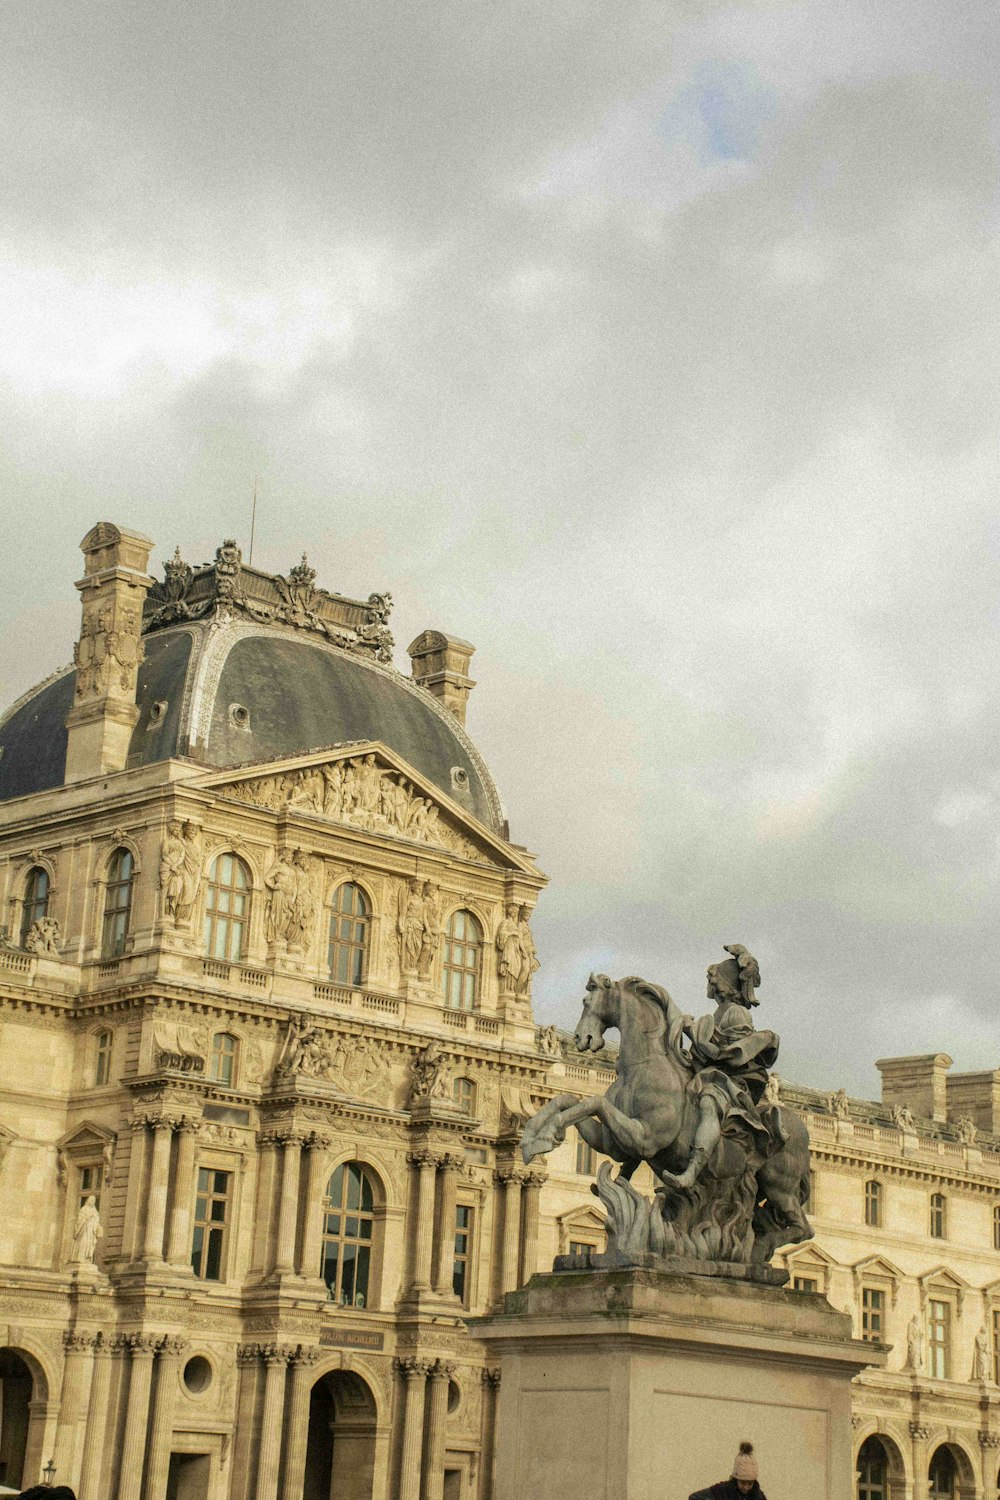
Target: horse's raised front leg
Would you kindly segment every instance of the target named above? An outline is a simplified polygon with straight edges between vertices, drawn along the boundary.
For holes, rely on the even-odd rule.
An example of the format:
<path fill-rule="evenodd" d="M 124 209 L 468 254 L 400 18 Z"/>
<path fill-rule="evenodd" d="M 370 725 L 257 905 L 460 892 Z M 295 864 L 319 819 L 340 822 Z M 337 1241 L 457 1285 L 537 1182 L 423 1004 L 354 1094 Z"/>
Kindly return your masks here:
<path fill-rule="evenodd" d="M 623 1155 L 645 1159 L 654 1154 L 651 1130 L 649 1126 L 625 1114 L 602 1095 L 589 1097 L 574 1103 L 573 1107 L 561 1111 L 559 1122 L 564 1136 L 566 1128 L 589 1116 L 598 1118 L 612 1135 Z"/>
<path fill-rule="evenodd" d="M 576 1095 L 564 1094 L 554 1098 L 526 1122 L 522 1130 L 521 1143 L 523 1160 L 529 1164 L 535 1156 L 554 1150 L 565 1138 L 565 1126 L 562 1116 L 578 1102 Z"/>

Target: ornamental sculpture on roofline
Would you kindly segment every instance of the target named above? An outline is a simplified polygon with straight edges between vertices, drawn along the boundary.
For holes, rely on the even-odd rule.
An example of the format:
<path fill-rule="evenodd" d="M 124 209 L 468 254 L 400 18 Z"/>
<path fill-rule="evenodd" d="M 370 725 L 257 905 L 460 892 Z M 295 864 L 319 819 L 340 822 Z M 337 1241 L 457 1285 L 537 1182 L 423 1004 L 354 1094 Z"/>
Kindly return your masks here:
<path fill-rule="evenodd" d="M 621 1164 L 616 1177 L 603 1162 L 593 1189 L 608 1211 L 608 1249 L 606 1254 L 558 1258 L 557 1269 L 694 1262 L 704 1271 L 784 1283 L 788 1275 L 768 1266 L 775 1249 L 813 1237 L 803 1209 L 809 1193 L 809 1140 L 803 1121 L 787 1107 L 767 1098 L 768 1072 L 778 1058 L 779 1038 L 772 1031 L 755 1029 L 751 1014 L 760 980 L 759 964 L 742 944 L 728 945 L 729 958 L 707 969 L 707 993 L 716 1009 L 697 1020 L 681 1012 L 666 989 L 634 976 L 617 981 L 591 974 L 574 1038 L 578 1051 L 600 1051 L 607 1028 L 618 1028 L 621 1037 L 614 1082 L 604 1096 L 558 1095 L 526 1122 L 521 1136 L 525 1162 L 558 1146 L 570 1125 L 576 1125 L 587 1144 Z M 648 1162 L 660 1184 L 652 1201 L 639 1194 L 629 1181 L 641 1162 Z"/>

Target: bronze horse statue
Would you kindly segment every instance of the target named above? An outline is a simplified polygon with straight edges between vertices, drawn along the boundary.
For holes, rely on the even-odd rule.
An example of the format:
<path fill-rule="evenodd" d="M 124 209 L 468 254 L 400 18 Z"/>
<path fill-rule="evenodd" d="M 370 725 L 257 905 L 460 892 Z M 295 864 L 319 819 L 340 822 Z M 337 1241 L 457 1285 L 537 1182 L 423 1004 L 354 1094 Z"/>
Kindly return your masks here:
<path fill-rule="evenodd" d="M 627 1183 L 643 1160 L 666 1186 L 657 1190 L 665 1220 L 685 1220 L 685 1247 L 707 1258 L 748 1261 L 765 1266 L 777 1248 L 813 1237 L 803 1210 L 809 1191 L 808 1135 L 803 1120 L 787 1108 L 774 1112 L 775 1139 L 770 1153 L 762 1156 L 746 1132 L 722 1130 L 696 1181 L 689 1181 L 701 1114 L 698 1096 L 689 1086 L 697 1070 L 682 1042 L 691 1025 L 665 989 L 633 976 L 617 981 L 591 975 L 574 1039 L 579 1052 L 601 1050 L 607 1028 L 617 1028 L 621 1035 L 615 1080 L 604 1095 L 555 1097 L 524 1125 L 521 1148 L 526 1162 L 558 1145 L 573 1124 L 591 1147 L 621 1163 L 617 1181 Z M 717 1233 L 706 1228 L 714 1210 Z"/>

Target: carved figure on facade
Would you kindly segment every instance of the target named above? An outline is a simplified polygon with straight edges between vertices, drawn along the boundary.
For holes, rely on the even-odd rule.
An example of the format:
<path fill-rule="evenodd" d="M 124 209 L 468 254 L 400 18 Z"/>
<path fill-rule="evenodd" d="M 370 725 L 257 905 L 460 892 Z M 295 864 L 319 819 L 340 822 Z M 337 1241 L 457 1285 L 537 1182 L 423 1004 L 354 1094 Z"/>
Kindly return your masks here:
<path fill-rule="evenodd" d="M 61 950 L 62 937 L 58 920 L 50 915 L 34 920 L 27 934 L 24 943 L 25 949 L 38 955 L 57 958 L 61 957 Z"/>
<path fill-rule="evenodd" d="M 923 1373 L 923 1355 L 924 1337 L 922 1323 L 918 1314 L 914 1314 L 908 1322 L 906 1331 L 907 1347 L 905 1370 L 915 1373 Z"/>
<path fill-rule="evenodd" d="M 397 928 L 400 946 L 401 973 L 413 975 L 417 974 L 423 935 L 423 907 L 422 884 L 418 879 L 412 879 L 400 888 Z"/>
<path fill-rule="evenodd" d="M 176 818 L 169 821 L 161 846 L 159 870 L 159 885 L 162 895 L 164 917 L 171 920 L 178 926 L 187 926 L 190 922 L 202 875 L 202 837 L 199 827 L 190 821 L 182 822 Z"/>
<path fill-rule="evenodd" d="M 484 856 L 474 843 L 444 820 L 431 800 L 418 794 L 412 783 L 397 770 L 380 767 L 373 752 L 363 756 L 234 783 L 225 788 L 225 793 L 249 804 L 279 811 L 296 808 L 368 831 L 404 837 L 446 849 L 465 858 L 482 860 Z"/>
<path fill-rule="evenodd" d="M 527 999 L 532 976 L 540 966 L 529 922 L 529 908 L 521 905 L 518 923 L 518 941 L 521 957 L 521 961 L 515 990 L 518 999 Z"/>
<path fill-rule="evenodd" d="M 205 1028 L 157 1018 L 153 1027 L 155 1066 L 160 1069 L 172 1069 L 183 1072 L 203 1073 L 205 1065 L 205 1057 L 208 1047 L 208 1035 Z"/>
<path fill-rule="evenodd" d="M 280 1078 L 298 1075 L 328 1081 L 341 1092 L 358 1097 L 368 1097 L 383 1093 L 390 1069 L 382 1048 L 369 1036 L 336 1036 L 310 1024 L 303 1015 L 290 1020 L 282 1048 L 275 1066 L 275 1077 Z"/>
<path fill-rule="evenodd" d="M 519 907 L 512 903 L 506 906 L 504 917 L 498 927 L 495 942 L 498 954 L 497 968 L 501 991 L 515 992 L 521 972 L 522 958 L 519 935 Z"/>
<path fill-rule="evenodd" d="M 84 611 L 81 636 L 74 648 L 74 663 L 77 668 L 75 694 L 77 699 L 100 695 L 113 688 L 126 694 L 134 688 L 136 671 L 144 656 L 139 634 L 139 610 L 126 606 L 119 606 L 117 611 L 112 603 Z"/>
<path fill-rule="evenodd" d="M 411 1062 L 411 1079 L 409 1095 L 410 1104 L 425 1100 L 452 1103 L 453 1070 L 443 1055 L 439 1044 L 432 1039 L 422 1051 L 414 1056 Z"/>
<path fill-rule="evenodd" d="M 781 1088 L 781 1080 L 777 1073 L 772 1071 L 769 1074 L 767 1083 L 764 1092 L 764 1098 L 768 1104 L 776 1105 L 780 1102 Z"/>
<path fill-rule="evenodd" d="M 421 900 L 421 926 L 420 947 L 418 957 L 418 977 L 425 981 L 429 979 L 435 955 L 440 944 L 442 933 L 440 905 L 440 890 L 429 881 L 424 881 Z"/>
<path fill-rule="evenodd" d="M 268 943 L 284 942 L 290 950 L 303 951 L 311 940 L 319 903 L 317 878 L 308 856 L 301 850 L 290 851 L 286 849 L 278 852 L 275 862 L 263 880 L 268 893 L 265 909 L 265 930 Z"/>
<path fill-rule="evenodd" d="M 789 1110 L 764 1101 L 768 1070 L 778 1055 L 779 1038 L 772 1032 L 755 1030 L 751 1013 L 760 979 L 757 963 L 742 945 L 729 945 L 730 958 L 708 968 L 706 989 L 716 1008 L 698 1021 L 682 1014 L 666 990 L 635 977 L 615 982 L 601 975 L 591 975 L 574 1041 L 579 1051 L 600 1050 L 607 1027 L 616 1026 L 622 1035 L 614 1082 L 604 1096 L 558 1095 L 523 1127 L 522 1148 L 525 1162 L 555 1147 L 574 1123 L 589 1145 L 623 1164 L 613 1180 L 608 1162 L 599 1169 L 596 1191 L 609 1212 L 609 1264 L 624 1264 L 637 1254 L 676 1255 L 764 1267 L 778 1245 L 794 1244 L 813 1236 L 803 1210 L 809 1188 L 808 1138 L 803 1121 Z M 641 1161 L 648 1161 L 663 1185 L 651 1203 L 631 1188 L 630 1178 Z"/>
<path fill-rule="evenodd" d="M 832 1114 L 839 1118 L 848 1118 L 850 1113 L 849 1100 L 845 1089 L 842 1087 L 827 1096 L 827 1107 Z"/>
<path fill-rule="evenodd" d="M 90 1194 L 78 1210 L 74 1226 L 72 1258 L 73 1263 L 94 1264 L 96 1257 L 97 1245 L 103 1234 L 95 1195 Z"/>
<path fill-rule="evenodd" d="M 562 1055 L 557 1029 L 554 1025 L 539 1027 L 536 1036 L 537 1045 L 540 1052 L 547 1056 L 559 1059 Z"/>
<path fill-rule="evenodd" d="M 977 1126 L 974 1117 L 964 1114 L 957 1123 L 959 1141 L 966 1145 L 971 1145 L 975 1144 L 977 1133 Z"/>
<path fill-rule="evenodd" d="M 908 1106 L 897 1104 L 892 1107 L 891 1116 L 893 1121 L 899 1129 L 909 1132 L 916 1131 L 915 1118 L 912 1111 Z"/>
<path fill-rule="evenodd" d="M 985 1326 L 981 1326 L 974 1337 L 974 1347 L 971 1379 L 976 1383 L 986 1383 L 990 1377 L 990 1342 L 988 1330 Z"/>
<path fill-rule="evenodd" d="M 315 925 L 320 900 L 318 876 L 314 868 L 314 863 L 302 848 L 292 853 L 292 862 L 295 881 L 289 927 L 288 946 L 294 951 L 305 951 L 310 944 Z"/>

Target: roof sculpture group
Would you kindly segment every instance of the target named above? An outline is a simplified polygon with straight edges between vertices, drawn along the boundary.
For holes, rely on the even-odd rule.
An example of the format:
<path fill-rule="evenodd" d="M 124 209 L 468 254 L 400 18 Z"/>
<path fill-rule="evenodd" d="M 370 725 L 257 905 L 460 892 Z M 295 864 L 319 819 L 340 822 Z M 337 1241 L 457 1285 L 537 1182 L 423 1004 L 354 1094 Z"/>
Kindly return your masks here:
<path fill-rule="evenodd" d="M 784 1281 L 785 1275 L 768 1268 L 775 1249 L 813 1237 L 804 1209 L 809 1189 L 809 1139 L 802 1119 L 775 1101 L 767 1078 L 778 1057 L 779 1038 L 773 1031 L 755 1029 L 751 1014 L 761 976 L 757 962 L 742 944 L 728 945 L 728 958 L 707 970 L 707 995 L 716 1008 L 699 1019 L 683 1014 L 665 989 L 635 976 L 617 980 L 591 974 L 574 1040 L 579 1051 L 600 1051 L 608 1027 L 621 1032 L 615 1080 L 603 1096 L 558 1095 L 526 1122 L 521 1137 L 525 1162 L 556 1147 L 573 1124 L 590 1146 L 621 1164 L 615 1177 L 608 1162 L 601 1164 L 594 1190 L 608 1211 L 608 1252 L 589 1256 L 589 1264 L 602 1268 L 682 1260 L 732 1275 Z M 659 1183 L 652 1201 L 635 1191 L 630 1180 L 641 1162 L 648 1162 Z M 573 1258 L 565 1257 L 556 1266 L 567 1269 Z"/>

